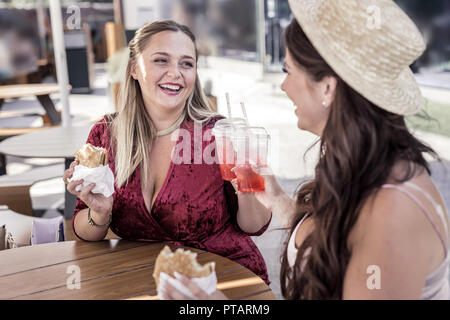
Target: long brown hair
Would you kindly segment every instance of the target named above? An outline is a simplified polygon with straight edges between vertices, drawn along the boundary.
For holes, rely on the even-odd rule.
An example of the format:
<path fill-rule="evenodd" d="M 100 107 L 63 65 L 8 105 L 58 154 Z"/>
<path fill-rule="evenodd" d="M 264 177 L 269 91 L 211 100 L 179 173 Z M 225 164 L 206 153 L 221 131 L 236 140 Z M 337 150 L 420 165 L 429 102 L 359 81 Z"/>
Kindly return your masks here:
<path fill-rule="evenodd" d="M 410 179 L 420 170 L 430 171 L 422 153 L 429 153 L 439 160 L 436 153 L 429 147 L 419 141 L 409 132 L 403 116 L 388 112 L 378 107 L 366 99 L 345 83 L 328 65 L 313 46 L 295 19 L 288 26 L 285 35 L 286 45 L 296 64 L 305 70 L 314 81 L 320 81 L 326 76 L 334 76 L 337 80 L 336 95 L 331 107 L 329 116 L 320 141 L 320 158 L 315 170 L 315 177 L 297 192 L 297 211 L 291 226 L 290 235 L 301 219 L 308 213 L 314 218 L 314 229 L 299 248 L 295 266 L 291 269 L 288 264 L 286 247 L 281 258 L 282 263 L 280 276 L 282 295 L 288 299 L 342 299 L 344 277 L 351 254 L 348 244 L 348 237 L 357 220 L 365 200 L 386 182 L 395 163 L 404 160 L 410 164 L 404 176 L 397 178 L 396 182 L 403 182 Z M 307 248 L 311 248 L 302 270 L 301 262 Z"/>

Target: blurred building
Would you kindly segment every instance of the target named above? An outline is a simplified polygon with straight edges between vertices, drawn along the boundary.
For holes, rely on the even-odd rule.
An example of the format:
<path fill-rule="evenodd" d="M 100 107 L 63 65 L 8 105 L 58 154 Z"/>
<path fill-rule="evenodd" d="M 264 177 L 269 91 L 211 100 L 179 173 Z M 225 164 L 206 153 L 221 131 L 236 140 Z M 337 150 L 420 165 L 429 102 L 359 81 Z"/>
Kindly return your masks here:
<path fill-rule="evenodd" d="M 434 71 L 450 71 L 450 0 L 396 0 L 396 2 L 415 22 L 426 39 L 427 45 L 427 50 L 417 62 L 412 66 L 416 71 L 420 69 L 426 69 Z"/>
<path fill-rule="evenodd" d="M 0 10 L 0 80 L 34 72 L 38 69 L 37 62 L 39 54 L 39 48 L 38 37 L 35 26 L 30 21 L 30 17 L 29 13 L 18 10 L 10 10 L 8 11 Z"/>
<path fill-rule="evenodd" d="M 8 1 L 0 1 L 0 81 L 10 83 L 16 81 L 18 77 L 27 76 L 27 78 L 20 81 L 39 82 L 46 74 L 54 74 L 55 70 L 49 7 L 46 0 L 18 1 L 12 0 Z M 71 6 L 76 6 L 80 18 L 74 27 L 67 23 L 63 26 L 66 32 L 77 30 L 88 30 L 92 44 L 92 48 L 96 62 L 106 62 L 106 48 L 104 33 L 104 26 L 106 22 L 114 20 L 114 10 L 112 1 L 103 1 L 89 2 L 62 0 L 62 14 L 64 22 L 70 21 L 74 11 L 67 9 Z"/>
<path fill-rule="evenodd" d="M 128 42 L 134 35 L 135 31 L 147 22 L 165 19 L 171 19 L 189 26 L 197 37 L 197 43 L 200 55 L 224 57 L 263 64 L 265 71 L 280 72 L 285 57 L 284 30 L 293 18 L 287 0 L 105 0 L 89 1 L 71 0 L 61 0 L 64 21 L 70 21 L 72 13 L 69 9 L 72 5 L 78 8 L 80 16 L 79 31 L 83 25 L 88 25 L 95 62 L 105 62 L 108 57 L 105 32 L 105 24 L 109 21 L 114 21 L 124 27 Z M 53 53 L 52 46 L 48 1 L 44 0 L 2 0 L 0 4 L 0 79 L 22 72 L 32 72 L 40 65 L 36 61 L 46 59 L 51 62 Z M 412 66 L 414 70 L 427 69 L 442 71 L 450 70 L 450 0 L 395 0 L 412 18 L 418 25 L 428 44 L 427 49 L 423 56 Z"/>
<path fill-rule="evenodd" d="M 170 19 L 189 26 L 196 36 L 200 54 L 221 56 L 252 61 L 259 61 L 258 38 L 261 26 L 258 20 L 258 6 L 260 1 L 250 0 L 156 0 L 152 1 L 138 0 L 122 1 L 124 21 L 128 40 L 133 36 L 135 30 L 147 22 L 158 20 Z"/>

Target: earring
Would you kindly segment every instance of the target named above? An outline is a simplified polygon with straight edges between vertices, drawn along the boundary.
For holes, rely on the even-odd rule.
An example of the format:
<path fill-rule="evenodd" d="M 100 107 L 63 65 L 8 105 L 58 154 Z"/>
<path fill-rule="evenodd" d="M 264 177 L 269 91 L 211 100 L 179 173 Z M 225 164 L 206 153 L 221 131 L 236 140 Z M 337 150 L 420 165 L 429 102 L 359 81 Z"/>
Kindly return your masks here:
<path fill-rule="evenodd" d="M 326 101 L 322 101 L 322 106 L 326 108 L 327 106 Z"/>

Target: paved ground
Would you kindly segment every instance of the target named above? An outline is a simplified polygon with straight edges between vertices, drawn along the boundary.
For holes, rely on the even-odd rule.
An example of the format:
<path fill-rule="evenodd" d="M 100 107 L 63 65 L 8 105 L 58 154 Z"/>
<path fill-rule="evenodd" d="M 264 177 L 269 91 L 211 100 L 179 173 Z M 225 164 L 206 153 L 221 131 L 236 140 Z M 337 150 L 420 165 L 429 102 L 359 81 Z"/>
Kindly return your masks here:
<path fill-rule="evenodd" d="M 267 74 L 263 77 L 260 68 L 253 64 L 210 59 L 207 63 L 215 68 L 203 68 L 198 71 L 202 81 L 211 80 L 213 84 L 213 93 L 218 96 L 219 112 L 226 114 L 225 91 L 231 94 L 233 116 L 241 116 L 239 102 L 244 100 L 250 123 L 256 126 L 264 126 L 271 134 L 271 166 L 284 190 L 292 195 L 302 180 L 313 175 L 313 171 L 317 158 L 317 146 L 312 148 L 305 159 L 303 155 L 306 149 L 317 141 L 317 137 L 297 129 L 293 105 L 279 89 L 285 75 L 279 74 Z M 97 65 L 95 91 L 89 95 L 70 95 L 71 111 L 74 123 L 83 123 L 100 118 L 103 114 L 114 111 L 107 95 L 107 80 L 102 65 Z M 254 238 L 266 261 L 272 283 L 271 286 L 277 297 L 281 298 L 279 286 L 279 259 L 286 233 L 280 229 L 280 223 L 274 218 L 269 229 L 264 235 Z M 422 132 L 417 132 L 418 136 L 433 147 L 444 160 L 443 164 L 431 163 L 434 178 L 449 206 L 450 204 L 450 156 L 450 138 Z M 44 217 L 52 217 L 59 214 L 56 208 L 61 207 L 64 190 L 64 184 L 61 179 L 52 179 L 33 185 L 31 192 L 34 208 L 47 208 Z M 39 159 L 23 159 L 8 157 L 7 174 L 16 174 L 40 166 L 48 165 L 61 160 Z M 3 111 L 23 109 L 41 111 L 39 104 L 33 99 L 10 101 L 3 106 Z M 0 126 L 20 126 L 24 123 L 40 126 L 40 118 L 16 119 L 7 123 L 0 121 Z M 447 100 L 448 91 L 425 89 L 424 94 L 435 99 Z M 59 104 L 58 94 L 51 97 Z"/>

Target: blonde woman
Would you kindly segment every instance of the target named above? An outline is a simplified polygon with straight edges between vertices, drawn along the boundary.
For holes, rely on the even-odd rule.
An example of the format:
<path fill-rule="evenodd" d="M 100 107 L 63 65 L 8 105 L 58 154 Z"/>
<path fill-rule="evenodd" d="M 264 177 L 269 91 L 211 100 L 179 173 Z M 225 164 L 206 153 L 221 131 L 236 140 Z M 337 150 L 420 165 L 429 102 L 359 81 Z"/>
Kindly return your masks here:
<path fill-rule="evenodd" d="M 232 185 L 222 180 L 218 164 L 195 161 L 196 151 L 194 147 L 200 143 L 203 151 L 213 149 L 214 138 L 206 133 L 220 117 L 212 112 L 203 94 L 197 73 L 197 52 L 194 35 L 187 27 L 171 21 L 149 23 L 141 28 L 130 43 L 130 56 L 127 68 L 127 77 L 120 96 L 118 114 L 106 116 L 92 128 L 87 142 L 108 149 L 108 163 L 114 174 L 116 186 L 114 195 L 108 198 L 90 192 L 95 185 L 88 186 L 79 192 L 74 189 L 83 181 L 73 181 L 67 184 L 68 191 L 79 197 L 72 223 L 74 231 L 78 238 L 90 241 L 98 241 L 104 238 L 109 228 L 121 238 L 134 241 L 163 242 L 194 247 L 221 255 L 242 264 L 269 283 L 266 267 L 262 256 L 250 237 L 264 232 L 270 222 L 271 212 L 259 203 L 253 195 L 236 195 Z M 189 146 L 191 154 L 185 149 L 181 150 L 183 162 L 179 164 L 173 161 L 172 152 L 177 145 L 186 145 L 185 137 L 190 137 Z M 203 130 L 199 141 L 194 142 L 194 138 L 198 139 L 194 133 L 195 124 Z M 65 181 L 72 176 L 75 161 L 63 176 Z M 183 130 L 191 134 L 179 134 L 177 140 L 172 137 Z"/>

